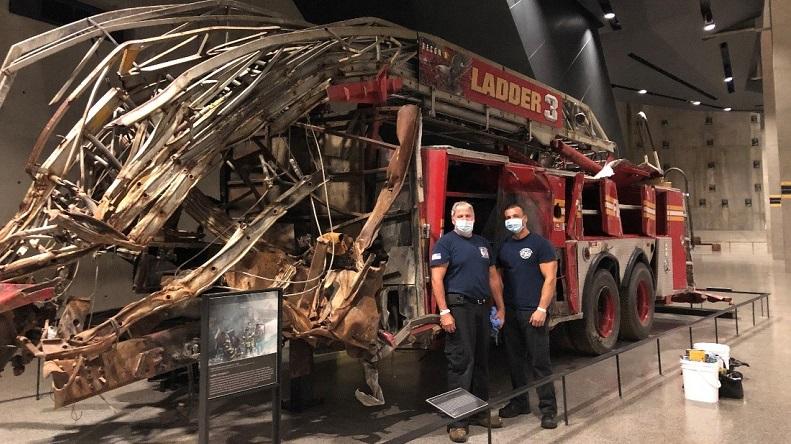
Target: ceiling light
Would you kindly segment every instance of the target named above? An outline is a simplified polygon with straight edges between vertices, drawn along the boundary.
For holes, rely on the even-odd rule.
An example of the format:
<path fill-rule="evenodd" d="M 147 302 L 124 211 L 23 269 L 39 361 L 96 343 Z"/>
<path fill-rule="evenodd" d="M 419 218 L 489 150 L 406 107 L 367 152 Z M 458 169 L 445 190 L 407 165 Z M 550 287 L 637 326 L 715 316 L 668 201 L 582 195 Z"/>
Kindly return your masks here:
<path fill-rule="evenodd" d="M 732 110 L 732 108 L 731 107 L 727 107 L 722 110 L 728 112 Z"/>
<path fill-rule="evenodd" d="M 710 31 L 714 30 L 716 26 L 713 18 L 713 14 L 711 10 L 711 0 L 700 0 L 700 7 L 702 18 L 704 22 L 704 26 L 703 27 L 704 31 Z"/>
<path fill-rule="evenodd" d="M 614 12 L 611 4 L 609 0 L 600 0 L 600 5 L 602 9 L 604 19 L 610 20 L 614 19 L 616 16 Z"/>
<path fill-rule="evenodd" d="M 732 76 L 728 76 L 724 78 L 724 82 L 729 83 L 727 82 L 731 82 L 733 81 L 733 77 Z"/>
<path fill-rule="evenodd" d="M 691 104 L 695 106 L 697 106 L 701 104 L 701 102 L 699 101 L 692 100 L 694 101 L 690 101 Z"/>
<path fill-rule="evenodd" d="M 645 89 L 641 89 L 636 92 L 639 94 L 646 94 L 648 91 Z"/>

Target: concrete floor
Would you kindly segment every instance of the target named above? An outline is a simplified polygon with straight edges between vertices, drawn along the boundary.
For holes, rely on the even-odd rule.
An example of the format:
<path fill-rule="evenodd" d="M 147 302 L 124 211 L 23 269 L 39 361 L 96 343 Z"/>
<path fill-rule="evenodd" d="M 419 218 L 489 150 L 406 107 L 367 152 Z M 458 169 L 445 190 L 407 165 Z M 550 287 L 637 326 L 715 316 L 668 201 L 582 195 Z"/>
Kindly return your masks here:
<path fill-rule="evenodd" d="M 727 286 L 738 289 L 771 291 L 772 319 L 762 318 L 759 304 L 755 306 L 757 326 L 753 328 L 750 308 L 740 310 L 740 336 L 736 336 L 733 320 L 719 320 L 720 340 L 732 345 L 732 355 L 753 365 L 744 370 L 745 400 L 724 400 L 713 406 L 684 401 L 678 359 L 688 344 L 687 330 L 662 338 L 664 376 L 658 376 L 655 347 L 649 345 L 627 352 L 620 358 L 624 392 L 622 401 L 618 396 L 614 361 L 605 361 L 570 375 L 567 380 L 570 424 L 551 431 L 540 429 L 538 414 L 506 420 L 506 428 L 494 431 L 493 442 L 604 442 L 777 443 L 791 441 L 791 422 L 787 419 L 791 401 L 782 380 L 791 366 L 791 356 L 785 338 L 791 337 L 791 326 L 786 320 L 791 314 L 791 302 L 785 292 L 791 279 L 780 264 L 765 256 L 703 255 L 695 257 L 698 286 Z M 157 392 L 153 383 L 143 381 L 61 410 L 54 410 L 47 395 L 37 402 L 31 395 L 35 390 L 35 371 L 27 371 L 22 377 L 0 377 L 0 442 L 104 442 L 196 442 L 195 408 L 189 411 L 184 390 Z M 354 398 L 354 389 L 365 385 L 359 364 L 343 356 L 333 356 L 318 363 L 317 393 L 325 402 L 295 417 L 285 413 L 283 427 L 286 440 L 303 443 L 322 442 L 377 442 L 393 438 L 437 419 L 424 399 L 444 390 L 444 360 L 441 353 L 401 351 L 383 363 L 380 378 L 388 404 L 378 408 L 364 408 Z M 233 399 L 215 406 L 212 416 L 212 442 L 269 442 L 268 393 Z M 495 349 L 491 357 L 493 397 L 510 390 L 502 350 Z M 693 340 L 714 342 L 713 320 L 695 326 Z M 555 357 L 555 368 L 562 369 L 579 363 L 583 359 L 561 353 Z M 679 316 L 657 315 L 657 331 L 665 330 L 679 324 Z M 449 442 L 442 429 L 415 442 Z M 486 429 L 472 426 L 470 443 L 486 441 Z"/>

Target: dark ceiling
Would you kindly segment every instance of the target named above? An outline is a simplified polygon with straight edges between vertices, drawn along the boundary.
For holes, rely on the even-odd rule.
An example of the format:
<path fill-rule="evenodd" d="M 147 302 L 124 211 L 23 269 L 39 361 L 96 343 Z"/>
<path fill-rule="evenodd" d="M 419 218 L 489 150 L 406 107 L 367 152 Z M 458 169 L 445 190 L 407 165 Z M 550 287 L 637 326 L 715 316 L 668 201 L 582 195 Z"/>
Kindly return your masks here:
<path fill-rule="evenodd" d="M 711 0 L 711 7 L 716 27 L 713 32 L 704 32 L 699 0 L 610 0 L 622 29 L 614 32 L 608 25 L 599 30 L 611 83 L 636 89 L 645 89 L 653 93 L 703 102 L 701 108 L 705 109 L 707 104 L 722 108 L 731 107 L 735 110 L 761 110 L 762 100 L 760 80 L 750 81 L 750 71 L 760 56 L 759 33 L 753 32 L 734 33 L 704 41 L 703 36 L 738 28 L 756 26 L 755 18 L 761 15 L 764 0 Z M 640 95 L 631 90 L 615 87 L 616 99 L 620 101 L 688 107 L 692 104 L 648 94 Z M 734 77 L 734 93 L 728 92 L 724 77 L 720 45 L 727 41 Z M 679 79 L 675 80 L 639 61 L 641 59 Z"/>

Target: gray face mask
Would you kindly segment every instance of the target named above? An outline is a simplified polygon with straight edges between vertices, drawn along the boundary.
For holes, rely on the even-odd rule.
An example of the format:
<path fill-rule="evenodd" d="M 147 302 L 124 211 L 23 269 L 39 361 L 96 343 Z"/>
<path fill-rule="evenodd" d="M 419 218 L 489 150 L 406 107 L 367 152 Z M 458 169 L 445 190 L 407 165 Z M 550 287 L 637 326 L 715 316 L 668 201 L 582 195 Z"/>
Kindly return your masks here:
<path fill-rule="evenodd" d="M 520 217 L 519 219 L 509 219 L 505 220 L 505 226 L 507 230 L 514 234 L 516 234 L 520 232 L 524 226 L 523 221 Z"/>
<path fill-rule="evenodd" d="M 455 229 L 461 234 L 468 236 L 472 234 L 474 225 L 474 221 L 466 220 L 455 220 Z"/>

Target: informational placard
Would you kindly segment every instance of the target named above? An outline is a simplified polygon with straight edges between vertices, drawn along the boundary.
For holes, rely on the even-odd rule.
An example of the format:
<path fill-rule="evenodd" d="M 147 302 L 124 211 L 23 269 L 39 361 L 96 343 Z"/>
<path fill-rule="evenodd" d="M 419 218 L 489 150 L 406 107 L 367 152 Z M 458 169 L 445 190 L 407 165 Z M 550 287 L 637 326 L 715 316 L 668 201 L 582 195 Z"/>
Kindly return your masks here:
<path fill-rule="evenodd" d="M 426 399 L 427 402 L 450 417 L 455 419 L 463 416 L 479 408 L 487 406 L 488 403 L 475 396 L 462 388 L 457 388 L 445 393 Z"/>
<path fill-rule="evenodd" d="M 209 399 L 266 387 L 277 382 L 277 360 L 279 328 L 279 295 L 276 290 L 258 292 L 212 295 L 208 297 L 208 395 Z"/>
<path fill-rule="evenodd" d="M 533 80 L 500 67 L 424 37 L 419 38 L 419 71 L 420 83 L 451 94 L 507 112 L 550 126 L 559 128 L 563 126 L 563 98 L 557 93 Z"/>
<path fill-rule="evenodd" d="M 281 329 L 282 310 L 280 289 L 271 289 L 229 293 L 204 294 L 202 302 L 200 408 L 200 443 L 208 443 L 209 400 L 246 393 L 267 388 L 273 388 L 273 435 L 275 442 L 279 442 L 280 397 Z"/>

